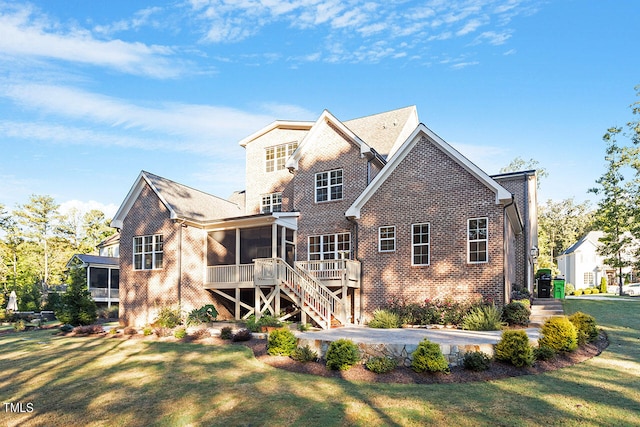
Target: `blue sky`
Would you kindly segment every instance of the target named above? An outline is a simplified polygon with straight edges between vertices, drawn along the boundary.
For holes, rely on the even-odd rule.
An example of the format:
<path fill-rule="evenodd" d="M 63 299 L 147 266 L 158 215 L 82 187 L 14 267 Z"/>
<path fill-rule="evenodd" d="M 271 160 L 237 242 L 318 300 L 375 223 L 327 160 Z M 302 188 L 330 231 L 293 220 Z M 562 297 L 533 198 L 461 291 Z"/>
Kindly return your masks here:
<path fill-rule="evenodd" d="M 462 1 L 356 0 L 200 0 L 163 2 L 73 1 L 0 2 L 0 203 L 11 209 L 34 193 L 50 195 L 63 205 L 98 207 L 113 215 L 142 169 L 223 197 L 244 186 L 244 150 L 237 141 L 277 119 L 315 120 L 326 108 L 342 121 L 416 104 L 420 120 L 491 175 L 517 157 L 538 160 L 550 175 L 542 184 L 539 200 L 594 199 L 587 191 L 604 170 L 604 145 L 601 138 L 608 127 L 622 125 L 632 118 L 629 105 L 636 100 L 634 86 L 640 83 L 640 58 L 634 50 L 640 35 L 640 3 L 635 0 L 603 1 L 471 0 Z"/>

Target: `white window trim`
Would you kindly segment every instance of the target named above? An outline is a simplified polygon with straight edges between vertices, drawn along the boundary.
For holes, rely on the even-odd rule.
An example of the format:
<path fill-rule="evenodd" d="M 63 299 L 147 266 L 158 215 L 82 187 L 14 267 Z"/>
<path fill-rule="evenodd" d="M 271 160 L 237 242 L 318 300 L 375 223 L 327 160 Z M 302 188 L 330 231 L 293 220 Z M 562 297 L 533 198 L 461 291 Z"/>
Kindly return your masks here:
<path fill-rule="evenodd" d="M 348 236 L 349 252 L 347 259 L 351 259 L 352 248 L 351 241 L 351 232 L 343 232 L 341 233 L 332 233 L 320 235 L 316 235 L 308 236 L 307 243 L 307 260 L 310 261 L 337 260 L 341 258 L 340 252 L 341 252 L 338 248 L 338 236 Z M 330 236 L 333 236 L 335 240 L 334 241 L 335 249 L 331 252 L 323 252 L 323 248 L 325 243 L 325 239 Z M 311 239 L 320 237 L 320 252 L 311 252 Z M 312 254 L 316 254 L 320 255 L 320 260 L 312 260 L 311 257 Z M 325 254 L 332 253 L 336 258 L 325 258 Z"/>
<path fill-rule="evenodd" d="M 162 234 L 155 234 L 153 235 L 142 235 L 133 237 L 132 247 L 133 251 L 132 258 L 132 262 L 133 270 L 138 271 L 161 270 L 164 266 L 164 240 Z M 145 251 L 145 238 L 152 238 L 152 246 L 151 251 Z M 145 268 L 145 255 L 151 255 L 152 264 L 151 268 Z M 157 256 L 155 256 L 162 253 L 162 265 L 159 267 L 156 266 Z M 141 239 L 141 252 L 136 252 L 136 239 Z M 136 255 L 141 255 L 141 268 L 136 268 Z M 162 250 L 156 250 L 156 246 L 158 243 L 158 238 L 162 239 Z"/>
<path fill-rule="evenodd" d="M 269 173 L 286 169 L 286 161 L 293 153 L 297 148 L 299 142 L 288 142 L 290 143 L 281 144 L 265 148 L 265 172 Z M 278 156 L 278 148 L 281 148 L 284 147 L 284 156 Z M 273 155 L 273 159 L 267 159 L 267 156 L 270 150 L 272 151 Z M 283 159 L 281 167 L 279 167 L 278 162 L 279 159 Z M 271 165 L 271 171 L 269 167 L 269 166 Z"/>
<path fill-rule="evenodd" d="M 396 226 L 382 226 L 378 228 L 378 251 L 382 253 L 388 253 L 396 251 Z M 382 229 L 391 229 L 393 232 L 393 237 L 389 238 L 390 237 L 382 237 Z M 382 249 L 382 245 L 383 241 L 387 242 L 391 241 L 393 245 L 393 249 Z"/>
<path fill-rule="evenodd" d="M 424 223 L 419 223 L 411 224 L 411 266 L 430 266 L 431 248 L 431 230 L 430 223 L 426 222 Z M 418 244 L 414 243 L 414 226 L 421 226 L 423 225 L 428 226 L 428 233 L 429 239 L 428 243 L 422 243 Z M 428 250 L 427 263 L 423 263 L 417 264 L 415 262 L 415 246 L 427 246 Z"/>
<path fill-rule="evenodd" d="M 489 262 L 489 234 L 488 229 L 489 224 L 488 217 L 477 217 L 473 218 L 469 218 L 467 221 L 467 264 L 484 264 Z M 470 229 L 470 222 L 474 220 L 485 220 L 486 226 L 486 239 L 476 239 L 472 240 L 469 235 Z M 471 261 L 470 256 L 471 253 L 470 248 L 470 244 L 473 242 L 482 242 L 483 240 L 485 243 L 485 247 L 486 259 L 483 261 Z"/>
<path fill-rule="evenodd" d="M 277 192 L 275 193 L 269 193 L 261 195 L 260 204 L 260 212 L 264 214 L 265 213 L 281 212 L 282 208 L 282 192 Z M 274 206 L 280 206 L 280 210 L 274 211 Z M 264 203 L 266 197 L 270 198 L 269 199 L 269 203 L 267 204 Z"/>
<path fill-rule="evenodd" d="M 344 174 L 343 169 L 332 169 L 334 170 L 325 171 L 316 173 L 314 177 L 314 199 L 316 203 L 323 203 L 341 200 L 345 199 L 344 198 Z M 341 183 L 339 184 L 331 184 L 331 173 L 340 171 Z M 318 200 L 318 190 L 322 188 L 327 188 L 327 200 Z M 323 174 L 327 174 L 327 186 L 318 186 L 318 176 Z M 332 187 L 341 186 L 340 198 L 332 198 L 332 193 L 331 191 Z"/>

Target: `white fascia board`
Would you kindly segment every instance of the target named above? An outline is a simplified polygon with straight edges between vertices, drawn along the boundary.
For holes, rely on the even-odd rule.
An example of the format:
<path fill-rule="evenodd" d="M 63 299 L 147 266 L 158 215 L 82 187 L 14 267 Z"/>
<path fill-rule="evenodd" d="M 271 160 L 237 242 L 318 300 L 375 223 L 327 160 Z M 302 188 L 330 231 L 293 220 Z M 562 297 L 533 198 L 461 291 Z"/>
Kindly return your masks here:
<path fill-rule="evenodd" d="M 239 141 L 239 146 L 245 147 L 247 144 L 256 139 L 275 129 L 279 128 L 299 130 L 308 130 L 313 126 L 314 122 L 300 121 L 295 121 L 277 120 L 263 128 L 246 137 Z"/>
<path fill-rule="evenodd" d="M 345 217 L 360 219 L 360 211 L 362 207 L 375 193 L 386 179 L 412 150 L 423 135 L 425 136 L 465 169 L 492 190 L 496 195 L 496 204 L 507 204 L 511 202 L 512 198 L 512 194 L 494 180 L 488 175 L 422 123 L 421 122 L 403 144 L 399 147 L 394 155 L 382 170 L 359 196 L 345 213 Z"/>
<path fill-rule="evenodd" d="M 289 169 L 297 170 L 300 159 L 309 143 L 319 131 L 321 124 L 330 122 L 351 139 L 359 147 L 361 155 L 364 156 L 371 153 L 371 148 L 331 113 L 326 108 L 313 125 L 307 135 L 303 139 L 297 149 L 288 160 L 285 166 Z"/>
<path fill-rule="evenodd" d="M 135 202 L 138 198 L 143 189 L 145 184 L 148 184 L 158 197 L 171 213 L 171 219 L 176 219 L 177 217 L 176 213 L 166 201 L 164 198 L 148 179 L 144 171 L 141 172 L 119 208 L 110 224 L 112 228 L 122 229 L 124 219 Z"/>

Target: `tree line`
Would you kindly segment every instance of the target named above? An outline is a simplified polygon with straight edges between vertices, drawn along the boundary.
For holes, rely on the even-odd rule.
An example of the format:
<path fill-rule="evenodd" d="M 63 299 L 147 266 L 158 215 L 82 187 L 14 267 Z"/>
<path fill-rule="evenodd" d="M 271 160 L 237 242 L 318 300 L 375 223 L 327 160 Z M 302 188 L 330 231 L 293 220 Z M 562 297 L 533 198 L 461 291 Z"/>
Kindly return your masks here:
<path fill-rule="evenodd" d="M 97 253 L 96 245 L 116 231 L 108 226 L 110 221 L 101 210 L 91 210 L 83 214 L 77 209 L 73 208 L 64 214 L 60 213 L 60 205 L 49 195 L 31 195 L 26 203 L 17 206 L 11 212 L 0 202 L 0 309 L 6 306 L 10 292 L 15 291 L 18 297 L 19 311 L 39 311 L 43 305 L 43 296 L 47 291 L 65 283 L 67 279 L 66 264 L 74 254 Z"/>

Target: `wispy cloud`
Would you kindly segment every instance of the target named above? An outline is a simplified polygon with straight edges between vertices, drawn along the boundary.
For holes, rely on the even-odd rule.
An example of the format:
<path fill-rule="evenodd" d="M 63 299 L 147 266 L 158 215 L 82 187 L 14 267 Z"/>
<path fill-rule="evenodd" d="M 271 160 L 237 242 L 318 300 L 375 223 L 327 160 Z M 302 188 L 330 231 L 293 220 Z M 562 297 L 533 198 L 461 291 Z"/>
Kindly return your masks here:
<path fill-rule="evenodd" d="M 176 77 L 185 71 L 184 67 L 169 59 L 175 53 L 170 46 L 150 45 L 138 42 L 127 42 L 118 39 L 110 40 L 102 40 L 97 38 L 88 30 L 71 26 L 67 29 L 60 23 L 41 13 L 31 5 L 9 5 L 0 2 L 0 54 L 6 57 L 28 57 L 79 63 L 109 68 L 128 74 L 141 75 L 164 79 Z"/>

